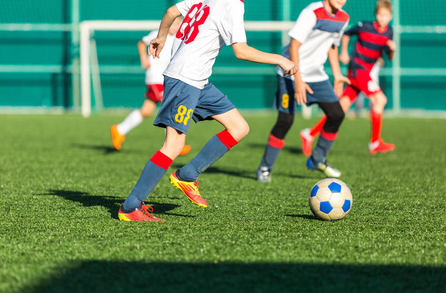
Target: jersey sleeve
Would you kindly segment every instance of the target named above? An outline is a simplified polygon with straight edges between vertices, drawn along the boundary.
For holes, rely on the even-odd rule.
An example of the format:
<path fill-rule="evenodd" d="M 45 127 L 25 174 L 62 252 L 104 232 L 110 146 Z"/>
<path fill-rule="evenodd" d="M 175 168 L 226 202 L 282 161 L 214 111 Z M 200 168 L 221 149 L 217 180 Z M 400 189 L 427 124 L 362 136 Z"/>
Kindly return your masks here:
<path fill-rule="evenodd" d="M 346 30 L 344 34 L 348 36 L 354 35 L 358 35 L 361 30 L 363 26 L 363 23 L 362 22 L 358 22 L 358 24 L 357 24 L 351 28 L 347 30 Z"/>
<path fill-rule="evenodd" d="M 316 24 L 316 16 L 313 11 L 307 8 L 305 8 L 300 14 L 296 22 L 291 30 L 290 29 L 289 36 L 292 38 L 300 42 L 300 43 L 304 43 L 308 36 L 311 32 Z"/>
<path fill-rule="evenodd" d="M 223 15 L 219 24 L 218 25 L 219 32 L 224 42 L 227 46 L 231 45 L 235 43 L 242 43 L 247 42 L 246 33 L 244 27 L 244 6 L 242 1 L 236 2 L 228 8 L 228 12 Z"/>
<path fill-rule="evenodd" d="M 147 35 L 142 38 L 142 41 L 147 45 L 145 46 L 149 46 L 151 41 L 151 40 L 156 38 L 158 34 L 158 31 L 153 31 L 151 32 Z"/>
<path fill-rule="evenodd" d="M 334 40 L 333 44 L 336 46 L 340 46 L 341 40 L 345 30 L 348 25 L 348 20 L 344 25 L 339 34 Z"/>
<path fill-rule="evenodd" d="M 200 0 L 187 0 L 180 2 L 176 4 L 176 6 L 184 18 L 189 11 L 191 7 L 195 4 L 200 2 Z"/>

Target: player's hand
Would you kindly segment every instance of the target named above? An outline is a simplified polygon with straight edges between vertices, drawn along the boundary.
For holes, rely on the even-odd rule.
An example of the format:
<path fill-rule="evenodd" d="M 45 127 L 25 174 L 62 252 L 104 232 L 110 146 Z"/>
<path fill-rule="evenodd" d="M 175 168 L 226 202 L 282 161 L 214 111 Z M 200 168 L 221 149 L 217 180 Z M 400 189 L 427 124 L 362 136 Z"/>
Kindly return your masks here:
<path fill-rule="evenodd" d="M 150 55 L 154 58 L 159 58 L 161 52 L 164 46 L 165 42 L 166 41 L 159 38 L 154 38 L 156 39 L 151 40 L 149 47 L 149 55 Z"/>
<path fill-rule="evenodd" d="M 350 59 L 350 57 L 348 53 L 346 52 L 341 52 L 340 56 L 339 57 L 339 61 L 340 59 L 341 63 L 345 65 L 349 63 Z"/>
<path fill-rule="evenodd" d="M 300 105 L 307 102 L 306 95 L 307 90 L 310 94 L 313 94 L 313 92 L 309 85 L 301 80 L 296 82 L 295 83 L 295 97 L 294 97 L 297 103 Z"/>
<path fill-rule="evenodd" d="M 396 46 L 393 40 L 388 40 L 386 44 L 389 48 L 391 51 L 395 51 L 396 47 Z"/>
<path fill-rule="evenodd" d="M 279 65 L 285 72 L 284 71 L 284 76 L 291 76 L 295 74 L 298 70 L 298 69 L 295 63 L 286 58 L 283 58 L 283 60 Z"/>
<path fill-rule="evenodd" d="M 340 75 L 339 77 L 335 77 L 334 80 L 334 87 L 333 85 L 334 91 L 337 97 L 341 98 L 343 93 L 344 87 L 344 83 L 346 83 L 350 85 L 351 83 L 349 79 L 347 77 Z"/>

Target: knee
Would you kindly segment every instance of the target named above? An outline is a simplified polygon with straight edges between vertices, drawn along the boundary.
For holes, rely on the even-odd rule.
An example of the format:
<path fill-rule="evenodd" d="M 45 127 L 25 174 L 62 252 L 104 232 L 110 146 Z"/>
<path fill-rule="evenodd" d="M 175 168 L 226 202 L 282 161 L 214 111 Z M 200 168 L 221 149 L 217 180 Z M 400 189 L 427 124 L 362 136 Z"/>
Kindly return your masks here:
<path fill-rule="evenodd" d="M 230 131 L 231 134 L 235 140 L 239 142 L 240 141 L 248 135 L 250 130 L 248 123 L 245 120 L 243 123 L 239 123 L 238 127 L 237 128 Z"/>
<path fill-rule="evenodd" d="M 140 109 L 140 112 L 143 118 L 144 118 L 148 117 L 152 115 L 153 111 L 152 109 L 148 109 L 143 107 L 143 108 Z"/>
<path fill-rule="evenodd" d="M 280 112 L 279 111 L 278 119 L 271 132 L 272 135 L 280 139 L 284 139 L 287 133 L 293 124 L 294 120 L 294 115 L 286 113 Z"/>

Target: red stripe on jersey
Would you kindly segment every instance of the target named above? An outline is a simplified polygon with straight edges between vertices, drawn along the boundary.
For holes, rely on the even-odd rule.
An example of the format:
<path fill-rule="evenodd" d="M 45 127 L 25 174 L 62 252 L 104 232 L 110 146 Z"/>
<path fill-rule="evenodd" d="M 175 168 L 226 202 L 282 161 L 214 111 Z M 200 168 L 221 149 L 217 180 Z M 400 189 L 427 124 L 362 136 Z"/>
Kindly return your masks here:
<path fill-rule="evenodd" d="M 359 58 L 355 58 L 355 63 L 365 68 L 365 69 L 370 71 L 373 68 L 374 64 L 371 64 L 367 63 L 360 59 Z"/>
<path fill-rule="evenodd" d="M 381 54 L 379 51 L 377 51 L 365 48 L 358 42 L 357 43 L 356 49 L 358 53 L 367 57 L 375 59 L 379 58 Z"/>
<path fill-rule="evenodd" d="M 268 144 L 270 146 L 278 149 L 282 149 L 284 147 L 285 143 L 284 139 L 280 139 L 276 137 L 271 134 L 269 135 Z"/>
<path fill-rule="evenodd" d="M 378 33 L 382 34 L 386 32 L 388 28 L 388 25 L 387 25 L 384 27 L 383 28 L 379 27 L 379 24 L 375 21 L 374 20 L 373 25 L 374 27 Z"/>
<path fill-rule="evenodd" d="M 314 10 L 314 12 L 316 16 L 317 19 L 322 20 L 327 20 L 339 22 L 347 22 L 349 19 L 349 17 L 347 13 L 343 11 L 339 10 L 337 11 L 336 16 L 333 16 L 328 13 L 324 7 L 320 7 L 320 8 Z"/>
<path fill-rule="evenodd" d="M 365 32 L 361 31 L 359 34 L 359 38 L 364 41 L 370 43 L 384 46 L 390 38 L 383 36 L 376 34 Z"/>

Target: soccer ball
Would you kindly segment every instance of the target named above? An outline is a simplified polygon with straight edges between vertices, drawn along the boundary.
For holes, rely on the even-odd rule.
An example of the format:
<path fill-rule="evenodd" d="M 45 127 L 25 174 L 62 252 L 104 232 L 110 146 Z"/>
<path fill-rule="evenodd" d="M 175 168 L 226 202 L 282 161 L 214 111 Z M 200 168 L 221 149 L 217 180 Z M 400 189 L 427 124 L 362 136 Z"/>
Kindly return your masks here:
<path fill-rule="evenodd" d="M 310 191 L 309 200 L 310 209 L 316 217 L 322 220 L 339 220 L 343 218 L 350 212 L 352 205 L 352 194 L 350 188 L 342 181 L 338 179 L 328 178 L 320 181 L 315 184 Z"/>

